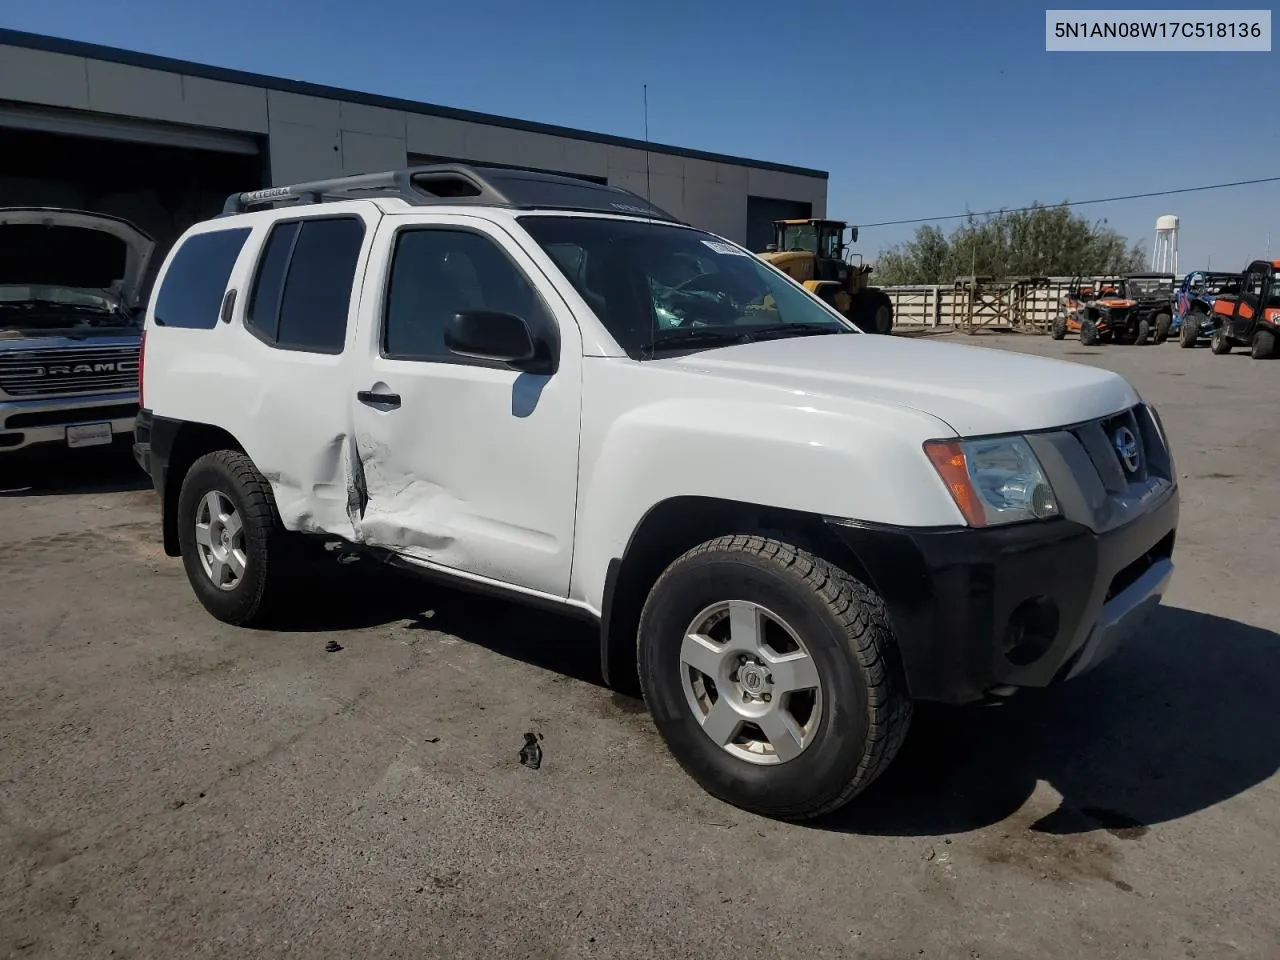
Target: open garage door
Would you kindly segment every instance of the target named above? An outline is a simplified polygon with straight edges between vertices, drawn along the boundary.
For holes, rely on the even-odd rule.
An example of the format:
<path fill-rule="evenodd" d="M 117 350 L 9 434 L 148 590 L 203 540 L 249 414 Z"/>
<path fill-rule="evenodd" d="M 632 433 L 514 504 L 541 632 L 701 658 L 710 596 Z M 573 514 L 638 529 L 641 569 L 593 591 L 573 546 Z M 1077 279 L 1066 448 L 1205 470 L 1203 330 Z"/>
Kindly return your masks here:
<path fill-rule="evenodd" d="M 46 108 L 14 104 L 0 104 L 0 128 L 66 135 L 254 156 L 261 152 L 257 137 L 247 134 L 77 111 Z"/>
<path fill-rule="evenodd" d="M 95 136 L 4 125 L 0 115 L 0 206 L 49 206 L 73 208 L 117 216 L 132 222 L 156 239 L 156 251 L 150 263 L 153 277 L 168 249 L 189 225 L 219 213 L 227 195 L 264 186 L 263 160 L 256 151 L 236 150 L 215 147 L 209 141 L 162 144 L 113 136 Z M 202 136 L 204 131 L 175 128 L 175 135 Z M 143 290 L 149 290 L 152 277 L 148 277 Z"/>
<path fill-rule="evenodd" d="M 765 251 L 766 245 L 773 242 L 774 235 L 773 221 L 785 219 L 807 219 L 813 216 L 811 203 L 753 196 L 747 196 L 747 249 L 757 253 Z"/>

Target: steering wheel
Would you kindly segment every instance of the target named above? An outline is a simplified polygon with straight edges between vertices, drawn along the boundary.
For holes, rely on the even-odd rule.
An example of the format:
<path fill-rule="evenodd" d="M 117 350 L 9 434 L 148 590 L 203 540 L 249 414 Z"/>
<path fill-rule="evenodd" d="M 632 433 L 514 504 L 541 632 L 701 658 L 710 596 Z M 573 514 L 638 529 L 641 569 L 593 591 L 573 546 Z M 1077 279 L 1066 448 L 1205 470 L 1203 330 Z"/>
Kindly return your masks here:
<path fill-rule="evenodd" d="M 669 307 L 680 307 L 683 314 L 678 325 L 680 328 L 695 326 L 700 321 L 704 323 L 714 322 L 714 317 L 696 316 L 697 314 L 714 313 L 722 309 L 733 300 L 730 294 L 722 289 L 716 289 L 713 274 L 698 274 L 670 287 Z M 697 296 L 700 292 L 711 296 Z M 710 310 L 698 310 L 699 306 Z"/>

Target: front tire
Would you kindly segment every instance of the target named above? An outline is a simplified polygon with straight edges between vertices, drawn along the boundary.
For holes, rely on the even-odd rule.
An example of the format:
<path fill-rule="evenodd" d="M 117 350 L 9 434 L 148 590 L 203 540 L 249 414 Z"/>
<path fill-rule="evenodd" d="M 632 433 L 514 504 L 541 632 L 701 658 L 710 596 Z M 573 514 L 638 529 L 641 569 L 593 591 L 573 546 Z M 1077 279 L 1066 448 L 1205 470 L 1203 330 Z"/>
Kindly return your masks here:
<path fill-rule="evenodd" d="M 1134 345 L 1148 345 L 1151 337 L 1151 328 L 1148 320 L 1143 319 L 1138 322 L 1133 341 Z"/>
<path fill-rule="evenodd" d="M 1211 338 L 1210 347 L 1213 354 L 1220 355 L 1224 355 L 1230 353 L 1232 346 L 1225 333 L 1225 324 L 1219 326 L 1214 331 Z"/>
<path fill-rule="evenodd" d="M 202 605 L 218 620 L 235 625 L 257 624 L 269 613 L 281 590 L 283 552 L 285 535 L 276 510 L 270 486 L 245 454 L 230 449 L 209 453 L 194 462 L 183 480 L 178 502 L 177 523 L 182 560 L 189 582 Z"/>
<path fill-rule="evenodd" d="M 844 571 L 792 545 L 760 536 L 725 536 L 694 548 L 673 562 L 656 582 L 645 604 L 639 626 L 638 667 L 645 698 L 660 734 L 683 769 L 714 797 L 764 816 L 795 820 L 809 819 L 839 808 L 872 783 L 898 753 L 913 712 L 897 666 L 895 642 L 882 601 L 873 590 Z"/>
<path fill-rule="evenodd" d="M 882 335 L 888 335 L 892 333 L 894 322 L 893 300 L 881 290 L 863 290 L 855 299 L 855 304 L 852 310 L 854 322 L 866 333 Z"/>
<path fill-rule="evenodd" d="M 1060 315 L 1054 318 L 1051 328 L 1051 333 L 1052 339 L 1060 341 L 1065 339 L 1067 332 L 1067 319 Z"/>
<path fill-rule="evenodd" d="M 1172 323 L 1172 318 L 1170 314 L 1166 313 L 1161 313 L 1156 316 L 1154 326 L 1154 335 L 1156 344 L 1164 344 L 1168 339 Z"/>
<path fill-rule="evenodd" d="M 1090 346 L 1097 345 L 1099 341 L 1099 333 L 1096 322 L 1093 319 L 1087 318 L 1081 321 L 1079 339 L 1082 345 Z"/>
<path fill-rule="evenodd" d="M 1179 332 L 1179 343 L 1182 348 L 1192 348 L 1196 346 L 1201 333 L 1204 316 L 1198 312 L 1191 312 L 1184 315 Z"/>
<path fill-rule="evenodd" d="M 1269 330 L 1260 329 L 1255 332 L 1251 347 L 1251 357 L 1258 360 L 1271 359 L 1275 354 L 1275 337 Z"/>

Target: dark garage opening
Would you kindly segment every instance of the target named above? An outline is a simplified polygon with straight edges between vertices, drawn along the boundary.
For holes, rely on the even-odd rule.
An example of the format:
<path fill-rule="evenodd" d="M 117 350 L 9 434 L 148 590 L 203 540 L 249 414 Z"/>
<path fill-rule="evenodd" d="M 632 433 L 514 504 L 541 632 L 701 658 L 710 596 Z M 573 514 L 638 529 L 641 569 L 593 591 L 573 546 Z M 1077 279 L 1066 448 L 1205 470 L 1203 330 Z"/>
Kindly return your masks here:
<path fill-rule="evenodd" d="M 747 249 L 756 252 L 764 252 L 768 244 L 773 242 L 774 236 L 773 221 L 784 219 L 807 219 L 813 216 L 811 203 L 753 196 L 747 196 Z"/>
<path fill-rule="evenodd" d="M 146 290 L 173 242 L 193 223 L 219 213 L 228 194 L 263 186 L 263 160 L 261 156 L 31 131 L 0 128 L 0 206 L 44 206 L 65 207 L 114 215 L 131 221 L 154 238 L 157 246 L 152 260 Z"/>

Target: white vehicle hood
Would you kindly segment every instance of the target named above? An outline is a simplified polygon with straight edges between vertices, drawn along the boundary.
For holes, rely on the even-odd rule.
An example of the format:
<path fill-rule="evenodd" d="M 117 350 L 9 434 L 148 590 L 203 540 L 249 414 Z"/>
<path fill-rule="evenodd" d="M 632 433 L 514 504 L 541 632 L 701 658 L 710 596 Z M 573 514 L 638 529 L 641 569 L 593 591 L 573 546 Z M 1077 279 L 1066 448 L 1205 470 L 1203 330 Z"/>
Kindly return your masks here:
<path fill-rule="evenodd" d="M 0 208 L 0 251 L 7 253 L 0 261 L 0 283 L 50 285 L 92 288 L 115 292 L 126 305 L 135 306 L 155 245 L 153 239 L 131 223 L 116 217 L 69 209 L 42 207 Z M 124 247 L 97 244 L 78 250 L 74 237 L 79 230 L 111 237 Z M 33 242 L 28 233 L 11 228 L 34 227 L 61 228 L 57 234 L 50 232 L 48 242 Z"/>
<path fill-rule="evenodd" d="M 690 373 L 729 378 L 809 398 L 815 406 L 824 397 L 885 403 L 922 411 L 946 423 L 961 436 L 1035 431 L 1073 424 L 1114 414 L 1141 400 L 1125 379 L 1111 372 L 1080 364 L 989 348 L 886 336 L 850 334 L 786 338 L 708 350 L 674 358 L 651 361 Z"/>

